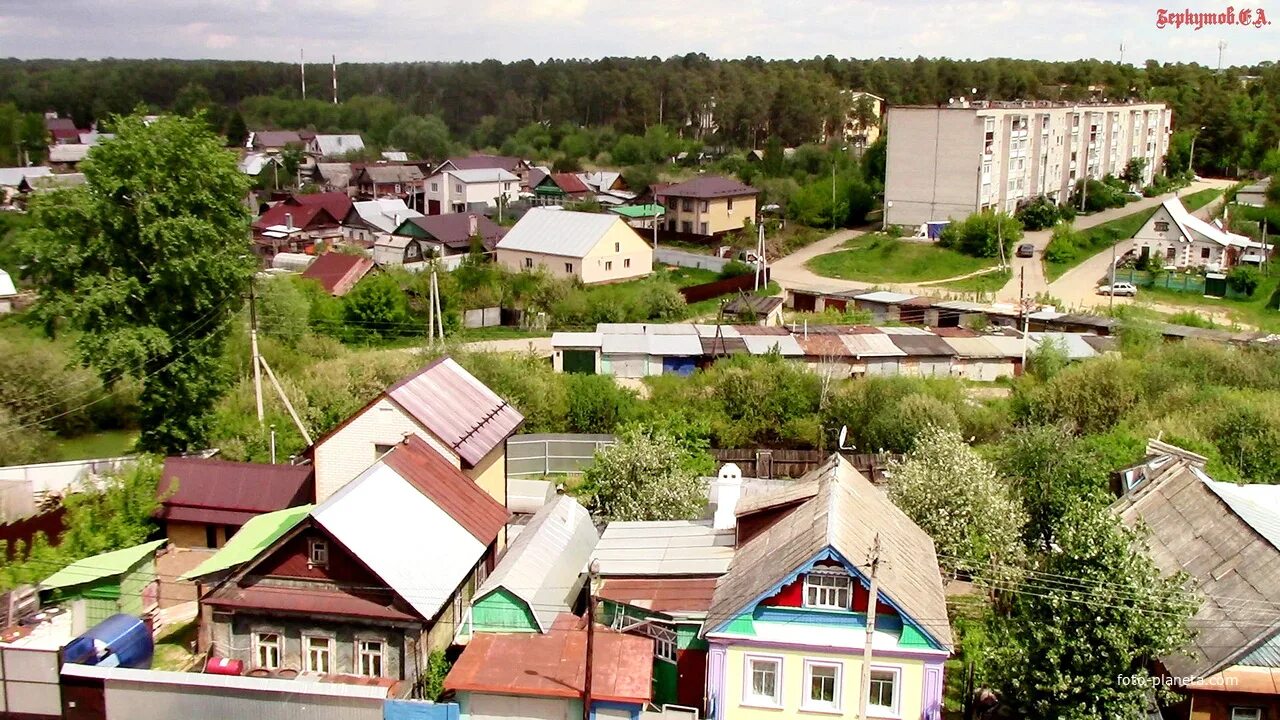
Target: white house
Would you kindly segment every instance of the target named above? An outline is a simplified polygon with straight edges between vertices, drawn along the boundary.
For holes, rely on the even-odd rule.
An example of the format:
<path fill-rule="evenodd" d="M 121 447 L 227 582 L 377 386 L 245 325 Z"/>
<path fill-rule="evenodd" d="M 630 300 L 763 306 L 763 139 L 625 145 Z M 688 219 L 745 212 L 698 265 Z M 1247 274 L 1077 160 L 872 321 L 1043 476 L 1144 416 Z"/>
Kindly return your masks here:
<path fill-rule="evenodd" d="M 16 288 L 9 274 L 0 268 L 0 314 L 6 314 L 13 311 L 13 304 L 17 294 Z"/>
<path fill-rule="evenodd" d="M 390 235 L 407 219 L 423 217 L 422 213 L 409 207 L 401 198 L 385 198 L 376 200 L 354 202 L 350 211 L 342 224 L 344 238 L 364 244 L 374 243 Z"/>
<path fill-rule="evenodd" d="M 1177 198 L 1171 198 L 1162 204 L 1133 237 L 1132 250 L 1140 257 L 1149 257 L 1167 267 L 1183 268 L 1194 267 L 1214 271 L 1227 269 L 1240 262 L 1260 263 L 1263 256 L 1263 245 L 1243 236 L 1232 233 L 1189 213 Z"/>
<path fill-rule="evenodd" d="M 427 214 L 432 215 L 473 211 L 483 211 L 497 206 L 500 197 L 504 205 L 516 200 L 520 186 L 519 178 L 514 174 L 501 168 L 482 168 L 465 170 L 450 169 L 442 170 L 424 181 L 424 190 L 427 206 Z"/>

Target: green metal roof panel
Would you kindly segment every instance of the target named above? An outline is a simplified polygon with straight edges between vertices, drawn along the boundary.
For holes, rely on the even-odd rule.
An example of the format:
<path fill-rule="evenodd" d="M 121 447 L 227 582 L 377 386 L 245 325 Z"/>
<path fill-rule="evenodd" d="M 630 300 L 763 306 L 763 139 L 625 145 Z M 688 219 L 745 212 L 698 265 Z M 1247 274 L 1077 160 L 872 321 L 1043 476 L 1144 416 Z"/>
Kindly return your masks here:
<path fill-rule="evenodd" d="M 1247 655 L 1235 664 L 1239 665 L 1257 667 L 1280 668 L 1280 633 L 1276 633 L 1268 640 L 1254 649 Z"/>
<path fill-rule="evenodd" d="M 197 578 L 226 570 L 251 560 L 308 516 L 314 506 L 310 504 L 256 516 L 245 523 L 227 542 L 220 550 L 197 567 L 179 578 L 183 580 Z"/>
<path fill-rule="evenodd" d="M 610 211 L 623 216 L 634 219 L 639 219 L 650 218 L 663 215 L 666 212 L 663 206 L 655 204 L 647 204 L 645 205 L 632 205 L 614 206 L 609 208 Z"/>
<path fill-rule="evenodd" d="M 41 589 L 47 590 L 72 587 L 123 574 L 150 555 L 168 541 L 159 540 L 127 548 L 84 558 L 58 571 L 40 583 Z"/>

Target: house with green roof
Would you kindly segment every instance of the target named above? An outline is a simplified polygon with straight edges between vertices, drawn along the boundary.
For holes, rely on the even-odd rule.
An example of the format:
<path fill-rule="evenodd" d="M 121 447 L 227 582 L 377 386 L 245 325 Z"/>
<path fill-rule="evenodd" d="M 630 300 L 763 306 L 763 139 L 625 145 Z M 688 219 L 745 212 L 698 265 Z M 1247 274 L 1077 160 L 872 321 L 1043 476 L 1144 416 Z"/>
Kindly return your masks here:
<path fill-rule="evenodd" d="M 157 580 L 155 561 L 156 551 L 167 542 L 159 540 L 89 557 L 75 562 L 60 570 L 38 584 L 43 604 L 69 604 L 72 610 L 74 627 L 89 628 L 118 612 L 139 617 L 155 609 L 158 603 Z"/>
<path fill-rule="evenodd" d="M 262 551 L 292 529 L 308 515 L 314 506 L 308 504 L 300 506 L 263 514 L 250 519 L 234 534 L 220 550 L 195 568 L 181 576 L 180 580 L 204 582 L 217 578 L 253 559 Z"/>

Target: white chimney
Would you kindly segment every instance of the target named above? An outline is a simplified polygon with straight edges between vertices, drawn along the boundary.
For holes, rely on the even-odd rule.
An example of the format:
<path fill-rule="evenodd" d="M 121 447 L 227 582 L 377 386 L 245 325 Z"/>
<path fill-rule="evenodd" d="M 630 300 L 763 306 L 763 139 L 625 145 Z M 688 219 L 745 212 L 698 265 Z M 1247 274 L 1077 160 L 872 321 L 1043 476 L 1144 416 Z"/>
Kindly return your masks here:
<path fill-rule="evenodd" d="M 292 220 L 292 213 L 286 213 L 285 215 L 286 227 L 287 231 L 291 233 L 294 228 Z"/>
<path fill-rule="evenodd" d="M 478 220 L 476 214 L 470 214 L 468 217 L 468 232 L 469 236 L 475 236 L 478 231 Z"/>
<path fill-rule="evenodd" d="M 713 528 L 719 530 L 726 530 L 736 528 L 736 507 L 742 493 L 742 476 L 740 468 L 736 464 L 728 463 L 720 468 L 716 482 L 716 507 L 713 518 Z"/>

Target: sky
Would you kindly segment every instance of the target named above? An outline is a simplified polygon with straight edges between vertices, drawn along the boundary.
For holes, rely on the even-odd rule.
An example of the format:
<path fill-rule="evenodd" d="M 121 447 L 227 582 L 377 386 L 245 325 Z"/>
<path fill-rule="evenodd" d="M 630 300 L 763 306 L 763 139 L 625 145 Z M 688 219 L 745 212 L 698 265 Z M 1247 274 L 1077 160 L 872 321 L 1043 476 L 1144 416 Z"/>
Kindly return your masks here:
<path fill-rule="evenodd" d="M 1219 41 L 1226 41 L 1225 66 L 1280 59 L 1280 3 L 1269 26 L 1156 27 L 1159 8 L 1219 13 L 1243 0 L 1075 0 L 1002 0 L 943 2 L 923 0 L 309 0 L 58 0 L 54 16 L 43 1 L 0 0 L 0 58 L 198 58 L 297 61 L 300 48 L 310 61 L 325 62 L 335 53 L 340 62 L 513 60 L 618 56 L 669 56 L 698 51 L 717 58 L 756 56 L 768 59 L 836 57 L 950 57 L 960 59 L 999 57 L 1051 60 L 1093 58 L 1119 61 L 1122 42 L 1125 61 L 1197 62 L 1216 67 Z"/>

